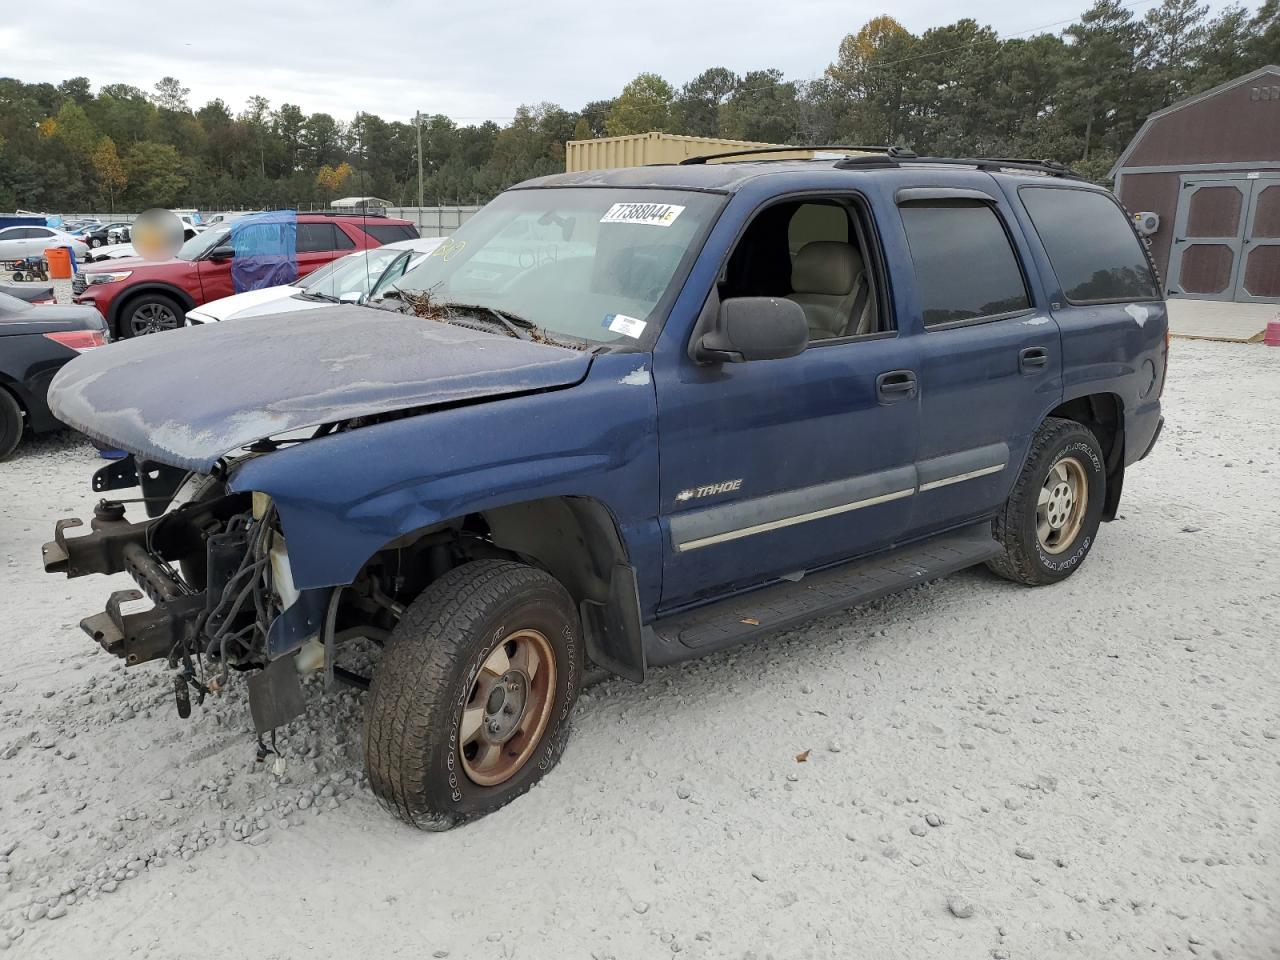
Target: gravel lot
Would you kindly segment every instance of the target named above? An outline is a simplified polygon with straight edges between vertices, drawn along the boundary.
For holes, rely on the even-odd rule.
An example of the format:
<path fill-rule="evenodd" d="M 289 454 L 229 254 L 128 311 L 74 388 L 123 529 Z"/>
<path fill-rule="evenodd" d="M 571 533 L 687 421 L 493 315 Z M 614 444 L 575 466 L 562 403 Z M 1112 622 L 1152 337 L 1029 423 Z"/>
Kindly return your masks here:
<path fill-rule="evenodd" d="M 242 684 L 178 722 L 162 668 L 126 671 L 98 652 L 75 626 L 112 588 L 101 578 L 67 581 L 42 574 L 38 552 L 56 517 L 89 513 L 94 450 L 68 435 L 30 444 L 0 470 L 0 604 L 6 653 L 0 672 L 0 855 L 0 947 L 18 956 L 268 957 L 325 956 L 499 958 L 993 958 L 1280 957 L 1280 522 L 1275 507 L 1280 462 L 1280 349 L 1175 341 L 1163 442 L 1127 480 L 1121 519 L 1105 527 L 1084 569 L 1059 587 L 1028 591 L 974 570 L 738 651 L 658 673 L 644 687 L 610 681 L 584 693 L 565 760 L 539 787 L 495 816 L 444 835 L 419 834 L 383 815 L 361 782 L 359 751 L 362 694 L 314 695 L 309 715 L 282 736 L 283 775 L 255 762 Z"/>

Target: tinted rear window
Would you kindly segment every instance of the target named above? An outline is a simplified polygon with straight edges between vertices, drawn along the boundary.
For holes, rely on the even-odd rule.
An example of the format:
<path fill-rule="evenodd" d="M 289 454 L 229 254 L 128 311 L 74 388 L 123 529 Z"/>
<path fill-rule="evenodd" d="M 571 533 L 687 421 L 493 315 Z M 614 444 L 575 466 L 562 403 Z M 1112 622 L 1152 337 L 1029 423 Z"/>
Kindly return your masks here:
<path fill-rule="evenodd" d="M 382 244 L 404 240 L 417 239 L 419 234 L 416 228 L 411 225 L 403 224 L 372 224 L 361 226 L 366 232 Z"/>
<path fill-rule="evenodd" d="M 1153 299 L 1159 297 L 1158 288 L 1138 239 L 1121 208 L 1108 195 L 1084 190 L 1036 187 L 1020 189 L 1020 195 L 1044 247 L 1065 296 L 1071 302 L 1116 302 Z"/>
<path fill-rule="evenodd" d="M 1028 309 L 1030 305 L 1022 274 L 1006 233 L 995 210 L 985 203 L 966 201 L 937 201 L 926 204 L 908 204 L 900 207 L 914 265 L 918 290 L 923 306 L 923 322 L 928 326 L 957 321 L 993 317 Z"/>
<path fill-rule="evenodd" d="M 296 248 L 298 253 L 315 252 L 326 252 L 345 249 L 352 249 L 355 245 L 346 234 L 332 223 L 297 223 Z"/>

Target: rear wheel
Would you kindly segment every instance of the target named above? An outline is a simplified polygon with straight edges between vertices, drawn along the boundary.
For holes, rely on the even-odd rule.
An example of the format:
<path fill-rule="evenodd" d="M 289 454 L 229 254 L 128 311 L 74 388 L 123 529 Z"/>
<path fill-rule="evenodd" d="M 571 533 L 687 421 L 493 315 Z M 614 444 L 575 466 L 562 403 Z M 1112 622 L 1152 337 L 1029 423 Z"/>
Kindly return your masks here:
<path fill-rule="evenodd" d="M 1106 480 L 1103 454 L 1094 433 L 1078 422 L 1049 417 L 1034 436 L 1027 461 L 1006 504 L 995 520 L 994 535 L 1005 546 L 1005 554 L 988 562 L 989 568 L 1003 577 L 1029 585 L 1049 584 L 1067 578 L 1083 563 L 1097 535 L 1104 506 Z"/>
<path fill-rule="evenodd" d="M 182 325 L 185 312 L 177 301 L 168 295 L 156 293 L 146 293 L 134 299 L 127 304 L 122 312 L 119 323 L 121 336 L 130 338 L 175 329 Z"/>
<path fill-rule="evenodd" d="M 393 632 L 373 680 L 366 717 L 365 760 L 371 787 L 384 805 L 404 821 L 424 829 L 442 830 L 492 812 L 524 793 L 559 760 L 568 732 L 568 719 L 578 693 L 582 668 L 581 628 L 573 601 L 560 583 L 543 571 L 511 561 L 485 560 L 459 566 L 435 582 L 411 605 Z"/>
<path fill-rule="evenodd" d="M 4 389 L 0 389 L 0 460 L 6 459 L 17 447 L 22 437 L 24 422 L 21 409 L 14 397 Z"/>

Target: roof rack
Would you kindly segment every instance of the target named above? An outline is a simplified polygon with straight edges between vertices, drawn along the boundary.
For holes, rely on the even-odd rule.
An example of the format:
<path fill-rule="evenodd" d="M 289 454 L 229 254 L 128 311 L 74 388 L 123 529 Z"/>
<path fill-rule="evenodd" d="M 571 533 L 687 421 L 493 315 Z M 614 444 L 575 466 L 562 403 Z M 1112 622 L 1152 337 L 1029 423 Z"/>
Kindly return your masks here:
<path fill-rule="evenodd" d="M 352 217 L 387 218 L 388 214 L 385 208 L 379 207 L 354 207 L 340 209 L 297 211 L 297 215 L 336 217 Z"/>
<path fill-rule="evenodd" d="M 679 165 L 697 165 L 704 164 L 708 161 L 732 157 L 804 151 L 833 150 L 856 151 L 864 153 L 889 153 L 897 148 L 881 145 L 866 146 L 862 145 L 827 144 L 803 144 L 799 145 L 779 145 L 774 147 L 742 149 L 712 154 L 691 156 L 679 161 Z"/>
<path fill-rule="evenodd" d="M 744 149 L 689 157 L 679 161 L 679 165 L 700 165 L 712 160 L 802 151 L 837 150 L 856 152 L 864 155 L 846 157 L 835 162 L 836 169 L 873 169 L 899 166 L 902 162 L 970 166 L 984 171 L 1017 170 L 1076 180 L 1085 179 L 1062 163 L 1048 159 L 1006 158 L 979 157 L 975 158 L 921 157 L 907 147 L 882 145 L 803 144 L 797 145 Z"/>
<path fill-rule="evenodd" d="M 834 166 L 839 169 L 864 169 L 880 167 L 898 166 L 902 162 L 929 164 L 943 164 L 974 167 L 986 171 L 1015 170 L 1033 172 L 1067 179 L 1084 180 L 1081 176 L 1059 162 L 1047 159 L 1043 160 L 992 158 L 969 158 L 921 157 L 908 150 L 893 147 L 882 157 L 851 157 L 836 162 Z"/>

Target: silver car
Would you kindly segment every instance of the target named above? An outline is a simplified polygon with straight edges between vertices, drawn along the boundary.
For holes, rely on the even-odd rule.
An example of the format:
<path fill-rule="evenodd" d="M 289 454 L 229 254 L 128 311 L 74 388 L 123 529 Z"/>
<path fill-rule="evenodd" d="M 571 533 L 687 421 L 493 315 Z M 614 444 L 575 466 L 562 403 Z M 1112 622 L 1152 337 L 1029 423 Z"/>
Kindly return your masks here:
<path fill-rule="evenodd" d="M 15 261 L 43 256 L 45 248 L 68 246 L 72 248 L 77 261 L 85 261 L 89 249 L 83 240 L 57 229 L 43 226 L 28 226 L 18 225 L 0 229 L 0 261 Z"/>

